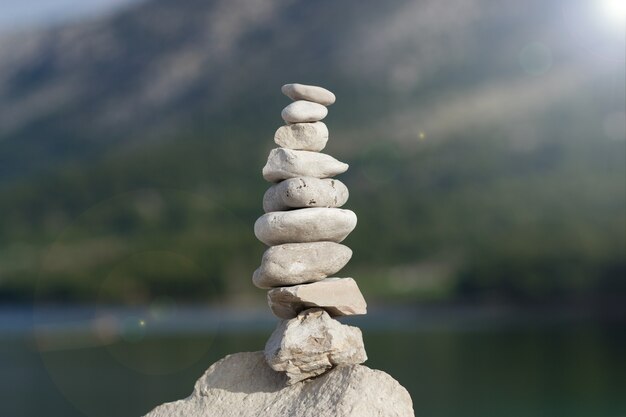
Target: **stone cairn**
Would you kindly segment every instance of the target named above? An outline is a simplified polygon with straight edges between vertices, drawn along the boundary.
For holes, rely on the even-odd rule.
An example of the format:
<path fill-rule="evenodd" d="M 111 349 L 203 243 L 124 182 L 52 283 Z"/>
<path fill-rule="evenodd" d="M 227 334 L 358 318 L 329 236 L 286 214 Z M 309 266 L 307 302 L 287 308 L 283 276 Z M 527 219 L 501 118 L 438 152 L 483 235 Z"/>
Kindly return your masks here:
<path fill-rule="evenodd" d="M 254 228 L 256 237 L 269 247 L 263 255 L 261 265 L 253 274 L 253 282 L 258 288 L 269 289 L 267 296 L 272 313 L 282 320 L 267 342 L 264 353 L 268 365 L 276 371 L 285 372 L 290 385 L 322 374 L 338 365 L 363 363 L 367 359 L 360 329 L 340 323 L 332 317 L 366 313 L 366 303 L 355 281 L 351 278 L 338 278 L 330 277 L 344 267 L 352 256 L 352 250 L 341 243 L 356 226 L 357 220 L 354 212 L 340 208 L 346 203 L 349 194 L 346 185 L 333 177 L 346 171 L 349 166 L 320 151 L 326 146 L 329 134 L 327 127 L 322 121 L 328 113 L 327 107 L 335 102 L 335 94 L 321 87 L 298 84 L 285 84 L 280 91 L 294 101 L 280 113 L 286 124 L 276 131 L 274 139 L 279 147 L 272 150 L 262 171 L 264 178 L 273 184 L 264 195 L 263 204 L 265 214 L 256 221 Z"/>

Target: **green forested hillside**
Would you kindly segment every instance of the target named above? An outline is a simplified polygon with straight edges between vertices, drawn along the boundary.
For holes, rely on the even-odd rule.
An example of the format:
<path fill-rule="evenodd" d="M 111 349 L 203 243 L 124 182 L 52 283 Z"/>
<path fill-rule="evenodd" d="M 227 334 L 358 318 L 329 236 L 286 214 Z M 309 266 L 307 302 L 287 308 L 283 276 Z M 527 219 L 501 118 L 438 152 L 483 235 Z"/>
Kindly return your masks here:
<path fill-rule="evenodd" d="M 564 143 L 556 139 L 531 150 L 513 150 L 492 131 L 492 136 L 469 141 L 460 137 L 441 143 L 422 142 L 406 147 L 373 141 L 364 151 L 342 156 L 352 167 L 342 178 L 352 191 L 347 206 L 359 215 L 359 225 L 347 241 L 356 254 L 344 274 L 358 276 L 369 296 L 436 298 L 487 294 L 527 299 L 623 292 L 625 207 L 624 191 L 625 153 L 624 142 Z M 236 146 L 232 136 L 224 140 L 221 157 L 215 158 L 216 141 L 192 134 L 118 155 L 114 154 L 91 166 L 66 167 L 52 175 L 13 185 L 3 193 L 2 241 L 4 246 L 2 295 L 6 299 L 27 299 L 36 285 L 39 298 L 114 301 L 122 297 L 151 297 L 158 295 L 194 299 L 254 292 L 248 282 L 263 250 L 252 234 L 252 223 L 261 213 L 261 198 L 266 186 L 259 173 L 272 134 L 269 130 L 265 143 L 252 150 Z M 117 285 L 138 285 L 138 295 Z"/>
<path fill-rule="evenodd" d="M 0 55 L 0 300 L 83 301 L 142 303 L 165 297 L 187 300 L 264 300 L 249 282 L 264 249 L 251 232 L 267 185 L 260 174 L 287 99 L 278 92 L 282 82 L 300 81 L 325 85 L 338 94 L 327 121 L 332 136 L 326 151 L 352 166 L 341 178 L 352 192 L 346 207 L 356 212 L 360 223 L 346 242 L 354 251 L 353 259 L 341 275 L 356 277 L 369 300 L 509 299 L 515 301 L 605 299 L 626 292 L 626 141 L 611 121 L 624 110 L 624 61 L 608 58 L 620 45 L 605 44 L 594 61 L 556 24 L 566 2 L 519 4 L 507 1 L 487 12 L 478 1 L 442 7 L 436 2 L 318 2 L 299 7 L 278 1 L 261 10 L 234 2 L 174 2 L 159 0 L 93 23 L 32 35 L 31 57 L 15 42 Z M 232 33 L 221 22 L 228 16 Z M 52 95 L 52 106 L 41 100 Z"/>

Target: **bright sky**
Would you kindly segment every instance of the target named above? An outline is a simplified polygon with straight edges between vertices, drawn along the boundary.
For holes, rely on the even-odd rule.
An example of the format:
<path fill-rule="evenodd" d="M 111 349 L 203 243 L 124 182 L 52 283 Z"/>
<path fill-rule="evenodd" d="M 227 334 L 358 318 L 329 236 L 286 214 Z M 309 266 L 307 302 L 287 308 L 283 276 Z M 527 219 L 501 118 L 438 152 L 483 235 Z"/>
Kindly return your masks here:
<path fill-rule="evenodd" d="M 0 32 L 10 30 L 20 29 L 33 26 L 47 25 L 111 11 L 115 9 L 140 0 L 0 0 Z"/>

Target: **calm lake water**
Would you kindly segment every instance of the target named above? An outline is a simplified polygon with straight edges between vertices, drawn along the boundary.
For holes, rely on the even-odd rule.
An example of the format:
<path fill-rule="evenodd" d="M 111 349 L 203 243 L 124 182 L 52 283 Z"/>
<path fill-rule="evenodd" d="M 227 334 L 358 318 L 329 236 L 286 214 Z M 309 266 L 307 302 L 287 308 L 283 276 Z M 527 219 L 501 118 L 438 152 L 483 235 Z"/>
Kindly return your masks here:
<path fill-rule="evenodd" d="M 522 314 L 481 309 L 427 310 L 373 310 L 369 317 L 351 321 L 362 328 L 369 357 L 367 366 L 388 372 L 410 391 L 417 417 L 517 417 L 560 416 L 611 417 L 626 416 L 626 335 L 623 318 L 595 319 L 573 315 Z M 238 315 L 205 309 L 149 310 L 46 310 L 32 312 L 0 309 L 0 417 L 141 416 L 160 403 L 183 398 L 190 394 L 195 381 L 210 364 L 229 353 L 262 349 L 275 321 L 264 313 L 244 312 Z"/>

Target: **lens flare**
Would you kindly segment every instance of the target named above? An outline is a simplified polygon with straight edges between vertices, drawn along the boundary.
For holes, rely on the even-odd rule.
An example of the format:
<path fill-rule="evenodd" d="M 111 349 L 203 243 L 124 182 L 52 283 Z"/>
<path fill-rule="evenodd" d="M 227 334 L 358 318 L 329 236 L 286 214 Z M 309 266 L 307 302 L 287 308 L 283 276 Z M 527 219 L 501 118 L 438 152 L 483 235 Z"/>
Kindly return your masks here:
<path fill-rule="evenodd" d="M 614 24 L 619 28 L 626 31 L 626 0 L 600 0 L 599 3 L 602 10 L 608 21 L 612 22 Z"/>

